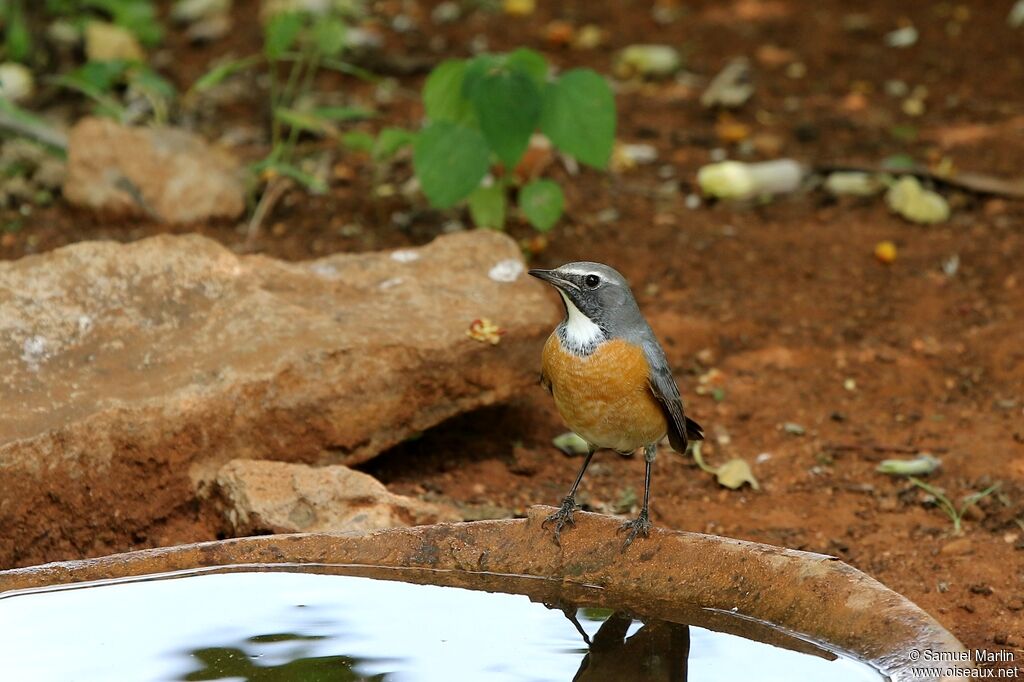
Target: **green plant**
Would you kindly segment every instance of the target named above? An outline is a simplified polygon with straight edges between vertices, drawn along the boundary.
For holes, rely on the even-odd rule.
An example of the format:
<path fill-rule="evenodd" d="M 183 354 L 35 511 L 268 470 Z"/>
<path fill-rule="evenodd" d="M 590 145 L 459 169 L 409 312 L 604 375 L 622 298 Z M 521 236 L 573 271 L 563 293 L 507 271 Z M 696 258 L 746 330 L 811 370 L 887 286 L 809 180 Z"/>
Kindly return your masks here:
<path fill-rule="evenodd" d="M 1000 483 L 993 484 L 982 491 L 971 494 L 964 497 L 962 504 L 958 509 L 953 503 L 941 490 L 915 477 L 911 476 L 908 478 L 912 484 L 922 489 L 934 498 L 939 507 L 943 510 L 953 523 L 953 532 L 956 536 L 962 533 L 962 519 L 968 510 L 986 497 L 992 494 L 1000 487 Z"/>
<path fill-rule="evenodd" d="M 476 225 L 501 229 L 507 215 L 507 191 L 520 183 L 513 171 L 522 159 L 536 130 L 540 130 L 557 149 L 592 167 L 603 169 L 608 165 L 614 142 L 616 115 L 613 95 L 605 79 L 590 69 L 574 69 L 552 79 L 545 59 L 533 50 L 521 49 L 502 55 L 482 55 L 466 60 L 447 60 L 436 67 L 428 77 L 422 95 L 428 121 L 413 142 L 413 165 L 419 183 L 430 204 L 437 208 L 449 208 L 465 200 Z M 565 210 L 562 189 L 552 180 L 538 179 L 518 187 L 518 209 L 538 231 L 550 230 Z M 504 168 L 502 173 L 488 173 L 497 162 Z"/>
<path fill-rule="evenodd" d="M 138 107 L 131 107 L 131 101 L 138 99 L 145 101 L 147 109 L 156 123 L 161 124 L 166 122 L 169 116 L 169 107 L 176 94 L 174 86 L 144 63 L 121 60 L 93 61 L 51 79 L 54 84 L 80 93 L 95 102 L 95 114 L 114 118 L 123 123 L 133 122 L 138 116 Z M 126 91 L 124 97 L 119 96 L 122 90 Z"/>
<path fill-rule="evenodd" d="M 305 156 L 297 146 L 302 135 L 337 138 L 342 137 L 339 124 L 372 116 L 374 112 L 354 107 L 317 105 L 313 90 L 317 73 L 324 68 L 368 78 L 373 77 L 340 59 L 347 46 L 348 23 L 351 16 L 347 11 L 336 10 L 323 14 L 301 11 L 290 11 L 273 14 L 264 26 L 263 53 L 221 63 L 199 78 L 184 95 L 187 102 L 202 95 L 236 73 L 261 66 L 266 69 L 269 81 L 270 150 L 263 158 L 250 166 L 255 191 L 265 184 L 259 203 L 254 210 L 249 232 L 250 238 L 254 237 L 261 221 L 282 192 L 285 182 L 295 182 L 313 194 L 325 192 L 328 186 L 322 175 L 304 168 Z"/>

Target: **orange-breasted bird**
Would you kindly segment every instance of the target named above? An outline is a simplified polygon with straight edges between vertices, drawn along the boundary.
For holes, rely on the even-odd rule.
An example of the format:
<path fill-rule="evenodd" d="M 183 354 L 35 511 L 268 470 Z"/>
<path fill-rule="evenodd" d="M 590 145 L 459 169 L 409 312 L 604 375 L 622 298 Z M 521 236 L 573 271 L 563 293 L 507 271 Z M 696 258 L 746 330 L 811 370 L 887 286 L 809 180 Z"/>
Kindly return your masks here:
<path fill-rule="evenodd" d="M 549 337 L 543 349 L 541 384 L 550 391 L 564 422 L 588 444 L 588 452 L 579 473 L 557 512 L 546 518 L 545 525 L 553 522 L 556 543 L 564 527 L 573 524 L 576 491 L 596 450 L 607 447 L 627 456 L 643 446 L 646 466 L 643 503 L 638 519 L 624 523 L 621 530 L 628 531 L 623 550 L 640 534 L 646 536 L 650 530 L 649 505 L 651 470 L 659 442 L 667 433 L 672 449 L 684 454 L 689 440 L 703 440 L 703 427 L 685 416 L 682 399 L 662 348 L 640 310 L 625 278 L 610 266 L 592 262 L 572 262 L 551 270 L 530 269 L 529 274 L 553 285 L 563 300 L 566 316 Z"/>

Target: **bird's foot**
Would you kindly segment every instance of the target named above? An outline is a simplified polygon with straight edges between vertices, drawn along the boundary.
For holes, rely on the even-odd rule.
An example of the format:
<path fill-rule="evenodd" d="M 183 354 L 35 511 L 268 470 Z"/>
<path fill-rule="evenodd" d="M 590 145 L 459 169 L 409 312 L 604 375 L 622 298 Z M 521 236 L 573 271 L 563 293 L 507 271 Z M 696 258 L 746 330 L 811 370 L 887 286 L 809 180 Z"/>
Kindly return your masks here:
<path fill-rule="evenodd" d="M 623 523 L 620 527 L 618 532 L 629 531 L 625 541 L 622 547 L 623 552 L 627 549 L 638 535 L 647 537 L 652 526 L 646 510 L 642 510 L 639 516 L 634 520 Z"/>
<path fill-rule="evenodd" d="M 558 511 L 546 517 L 542 524 L 542 528 L 546 528 L 549 523 L 554 524 L 554 539 L 556 544 L 560 546 L 560 534 L 566 526 L 574 526 L 575 522 L 573 516 L 576 506 L 575 500 L 573 496 L 568 496 L 563 499 L 562 504 Z"/>

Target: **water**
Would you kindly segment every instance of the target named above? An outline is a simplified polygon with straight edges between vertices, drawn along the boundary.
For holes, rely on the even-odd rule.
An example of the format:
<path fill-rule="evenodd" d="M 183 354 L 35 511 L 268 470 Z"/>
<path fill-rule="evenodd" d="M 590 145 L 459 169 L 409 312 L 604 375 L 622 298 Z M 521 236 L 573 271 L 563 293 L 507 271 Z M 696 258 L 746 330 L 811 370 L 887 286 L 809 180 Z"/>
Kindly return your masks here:
<path fill-rule="evenodd" d="M 297 572 L 231 572 L 28 592 L 0 599 L 0 678 L 20 682 L 115 682 L 197 680 L 334 682 L 364 680 L 397 682 L 558 681 L 582 680 L 727 682 L 877 681 L 885 679 L 867 665 L 804 645 L 805 653 L 695 626 L 652 620 L 642 622 L 621 612 L 573 605 L 548 606 L 523 596 L 358 577 Z"/>

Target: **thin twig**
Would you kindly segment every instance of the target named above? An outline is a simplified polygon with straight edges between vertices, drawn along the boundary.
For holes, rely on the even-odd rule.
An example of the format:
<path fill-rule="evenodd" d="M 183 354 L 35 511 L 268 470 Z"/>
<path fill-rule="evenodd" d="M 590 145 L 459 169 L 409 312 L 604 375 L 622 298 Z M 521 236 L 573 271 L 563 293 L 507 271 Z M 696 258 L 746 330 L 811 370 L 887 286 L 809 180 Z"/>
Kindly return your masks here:
<path fill-rule="evenodd" d="M 293 184 L 290 179 L 282 176 L 276 176 L 267 185 L 253 213 L 248 226 L 246 244 L 250 248 L 258 237 L 261 226 L 276 204 L 284 194 Z"/>
<path fill-rule="evenodd" d="M 916 454 L 925 451 L 937 453 L 944 453 L 948 452 L 948 448 L 924 448 L 920 447 L 888 445 L 875 443 L 857 444 L 825 443 L 822 448 L 838 452 L 849 451 L 871 451 L 879 453 Z"/>

